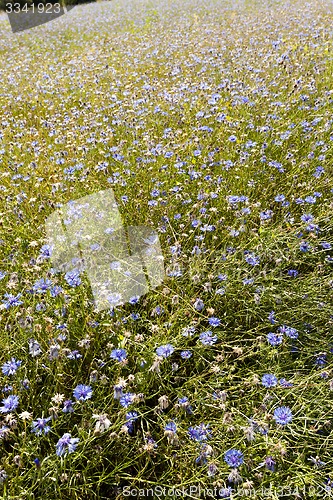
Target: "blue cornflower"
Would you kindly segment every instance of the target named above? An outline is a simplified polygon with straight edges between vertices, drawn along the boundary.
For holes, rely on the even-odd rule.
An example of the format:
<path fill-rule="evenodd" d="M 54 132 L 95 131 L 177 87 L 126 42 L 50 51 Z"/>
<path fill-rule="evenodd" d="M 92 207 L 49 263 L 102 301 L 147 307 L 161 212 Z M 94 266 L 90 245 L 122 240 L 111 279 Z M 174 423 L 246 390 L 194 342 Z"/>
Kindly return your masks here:
<path fill-rule="evenodd" d="M 236 142 L 237 141 L 237 137 L 235 135 L 231 135 L 230 137 L 229 135 L 229 141 L 232 142 Z"/>
<path fill-rule="evenodd" d="M 292 383 L 287 381 L 285 378 L 281 378 L 279 381 L 280 385 L 285 388 L 288 388 L 293 386 L 293 384 Z"/>
<path fill-rule="evenodd" d="M 240 202 L 240 197 L 236 195 L 230 195 L 229 197 L 228 195 L 228 200 L 231 205 L 234 205 Z"/>
<path fill-rule="evenodd" d="M 219 318 L 215 317 L 211 317 L 211 319 L 210 317 L 208 321 L 210 325 L 210 326 L 215 327 L 219 326 L 221 324 L 221 320 Z"/>
<path fill-rule="evenodd" d="M 164 428 L 164 430 L 168 432 L 175 433 L 177 432 L 177 428 L 175 422 L 171 421 L 172 422 L 167 423 Z"/>
<path fill-rule="evenodd" d="M 315 171 L 313 175 L 315 178 L 319 178 L 325 171 L 323 167 L 322 166 L 318 166 Z"/>
<path fill-rule="evenodd" d="M 276 461 L 272 458 L 274 457 L 269 456 L 265 458 L 264 464 L 269 471 L 270 469 L 273 473 L 275 470 Z"/>
<path fill-rule="evenodd" d="M 71 438 L 71 434 L 69 433 L 65 433 L 58 441 L 56 445 L 56 455 L 61 456 L 75 451 L 77 447 L 77 443 L 79 442 L 79 438 Z"/>
<path fill-rule="evenodd" d="M 321 245 L 323 249 L 328 250 L 329 250 L 333 247 L 332 246 L 330 243 L 326 242 L 321 242 L 320 245 Z"/>
<path fill-rule="evenodd" d="M 68 284 L 73 287 L 79 286 L 81 283 L 80 273 L 78 269 L 77 270 L 76 268 L 72 270 L 67 272 L 65 275 L 65 279 Z"/>
<path fill-rule="evenodd" d="M 231 495 L 233 491 L 231 487 L 226 487 L 228 488 L 221 488 L 219 491 L 219 496 L 224 499 L 230 500 L 231 496 Z"/>
<path fill-rule="evenodd" d="M 0 412 L 3 413 L 7 413 L 11 412 L 17 408 L 19 404 L 19 397 L 15 395 L 9 395 L 8 397 L 2 400 L 3 407 L 2 405 L 0 408 Z"/>
<path fill-rule="evenodd" d="M 5 293 L 4 296 L 6 300 L 2 300 L 2 301 L 5 305 L 5 308 L 8 309 L 11 307 L 17 306 L 23 304 L 23 302 L 19 300 L 22 295 L 20 292 L 17 296 L 15 296 L 11 294 Z"/>
<path fill-rule="evenodd" d="M 50 258 L 52 254 L 52 246 L 48 244 L 44 245 L 43 245 L 40 250 L 40 255 L 44 258 Z"/>
<path fill-rule="evenodd" d="M 297 277 L 299 273 L 298 272 L 297 270 L 291 269 L 289 270 L 288 271 L 288 276 L 295 277 Z"/>
<path fill-rule="evenodd" d="M 63 292 L 63 288 L 60 286 L 56 285 L 50 288 L 50 294 L 52 298 L 53 296 L 53 298 L 57 296 L 61 293 Z"/>
<path fill-rule="evenodd" d="M 2 425 L 0 428 L 0 440 L 4 439 L 6 438 L 8 433 L 10 432 L 10 428 L 7 426 L 6 425 Z"/>
<path fill-rule="evenodd" d="M 308 196 L 306 197 L 305 197 L 304 201 L 307 203 L 311 204 L 315 204 L 316 202 L 316 197 L 312 196 Z"/>
<path fill-rule="evenodd" d="M 0 280 L 1 280 L 5 277 L 7 273 L 2 271 L 0 271 Z"/>
<path fill-rule="evenodd" d="M 37 280 L 33 286 L 33 291 L 37 293 L 44 293 L 51 287 L 52 283 L 52 281 L 48 279 L 40 278 L 42 279 Z"/>
<path fill-rule="evenodd" d="M 301 216 L 301 220 L 304 222 L 309 223 L 307 222 L 312 222 L 314 218 L 312 214 L 304 214 Z"/>
<path fill-rule="evenodd" d="M 190 351 L 186 350 L 184 352 L 183 350 L 180 354 L 183 359 L 189 359 L 192 355 L 192 353 Z"/>
<path fill-rule="evenodd" d="M 138 419 L 138 415 L 137 412 L 134 411 L 126 413 L 126 422 L 125 424 L 127 428 L 130 435 L 133 435 L 134 431 L 134 422 Z"/>
<path fill-rule="evenodd" d="M 242 283 L 245 285 L 249 285 L 254 283 L 254 278 L 246 278 L 244 279 L 243 279 Z"/>
<path fill-rule="evenodd" d="M 274 412 L 274 418 L 277 423 L 281 425 L 285 425 L 291 422 L 293 417 L 292 413 L 289 407 L 283 406 L 282 407 L 278 407 Z"/>
<path fill-rule="evenodd" d="M 281 195 L 277 195 L 275 198 L 275 201 L 278 202 L 283 202 L 285 200 L 285 196 L 283 194 L 279 194 Z"/>
<path fill-rule="evenodd" d="M 11 385 L 6 385 L 2 388 L 2 392 L 4 393 L 9 392 L 13 390 L 13 386 Z"/>
<path fill-rule="evenodd" d="M 193 306 L 196 310 L 200 312 L 201 311 L 204 309 L 204 303 L 201 299 L 197 298 L 193 305 Z"/>
<path fill-rule="evenodd" d="M 74 359 L 78 359 L 82 358 L 82 356 L 78 350 L 74 350 L 70 352 L 67 356 L 67 358 L 72 360 Z"/>
<path fill-rule="evenodd" d="M 123 393 L 119 400 L 119 401 L 121 405 L 122 406 L 126 408 L 131 404 L 133 403 L 133 400 L 135 395 L 132 393 Z"/>
<path fill-rule="evenodd" d="M 230 467 L 235 468 L 239 467 L 243 463 L 244 459 L 243 454 L 240 450 L 234 449 L 230 449 L 225 453 L 224 458 L 225 461 Z"/>
<path fill-rule="evenodd" d="M 263 383 L 264 387 L 269 388 L 276 386 L 278 381 L 277 377 L 273 374 L 264 374 L 262 378 L 262 385 Z"/>
<path fill-rule="evenodd" d="M 199 442 L 204 441 L 211 437 L 211 432 L 209 428 L 209 424 L 204 424 L 202 423 L 197 426 L 193 427 L 189 427 L 188 432 L 189 435 L 191 439 Z"/>
<path fill-rule="evenodd" d="M 63 409 L 61 410 L 65 413 L 70 413 L 74 412 L 73 404 L 76 404 L 71 400 L 65 400 L 63 404 Z"/>
<path fill-rule="evenodd" d="M 254 254 L 252 253 L 250 253 L 245 256 L 245 261 L 249 264 L 253 266 L 255 266 L 259 264 L 260 262 L 260 258 Z"/>
<path fill-rule="evenodd" d="M 275 324 L 276 323 L 275 316 L 275 311 L 271 311 L 268 316 L 268 318 L 271 324 Z"/>
<path fill-rule="evenodd" d="M 171 355 L 174 351 L 174 347 L 170 344 L 165 344 L 167 345 L 163 345 L 157 348 L 156 351 L 157 355 L 165 358 Z"/>
<path fill-rule="evenodd" d="M 268 210 L 260 212 L 260 219 L 263 220 L 268 220 L 272 218 L 273 216 L 273 211 L 271 210 Z"/>
<path fill-rule="evenodd" d="M 22 363 L 22 361 L 16 360 L 13 356 L 10 361 L 4 363 L 2 367 L 2 373 L 7 376 L 14 375 Z"/>
<path fill-rule="evenodd" d="M 279 332 L 286 335 L 290 338 L 293 339 L 297 339 L 298 337 L 298 333 L 296 329 L 292 327 L 290 327 L 286 325 L 283 325 L 279 327 Z"/>
<path fill-rule="evenodd" d="M 32 432 L 38 435 L 42 435 L 44 433 L 45 436 L 51 429 L 47 424 L 51 419 L 51 417 L 46 417 L 48 418 L 37 418 L 37 420 L 32 422 Z"/>
<path fill-rule="evenodd" d="M 110 357 L 120 362 L 124 361 L 126 358 L 127 354 L 125 349 L 116 349 L 111 352 Z"/>
<path fill-rule="evenodd" d="M 85 401 L 91 398 L 93 392 L 91 387 L 87 385 L 80 384 L 78 385 L 77 385 L 73 391 L 73 396 L 74 396 L 76 400 Z"/>
<path fill-rule="evenodd" d="M 125 417 L 127 421 L 134 421 L 138 419 L 138 413 L 135 411 L 131 411 L 126 413 Z"/>
<path fill-rule="evenodd" d="M 217 337 L 215 334 L 213 337 L 212 332 L 213 331 L 207 330 L 209 331 L 202 332 L 199 337 L 199 339 L 202 343 L 204 345 L 212 345 L 217 342 Z"/>
<path fill-rule="evenodd" d="M 283 336 L 280 334 L 276 334 L 272 332 L 269 332 L 267 336 L 267 339 L 269 343 L 273 346 L 276 346 L 281 344 L 283 340 Z"/>

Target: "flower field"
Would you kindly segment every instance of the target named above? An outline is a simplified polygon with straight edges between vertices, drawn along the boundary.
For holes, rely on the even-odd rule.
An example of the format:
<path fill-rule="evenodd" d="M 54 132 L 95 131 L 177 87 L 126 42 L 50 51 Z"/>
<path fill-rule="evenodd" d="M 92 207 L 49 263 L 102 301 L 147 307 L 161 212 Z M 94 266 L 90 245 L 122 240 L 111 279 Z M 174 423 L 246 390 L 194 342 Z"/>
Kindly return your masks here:
<path fill-rule="evenodd" d="M 316 499 L 333 497 L 333 219 L 333 5 L 331 1 L 280 0 L 116 0 L 76 6 L 69 13 L 42 26 L 12 34 L 6 15 L 0 14 L 0 389 L 0 497 L 6 500 L 105 500 L 149 496 L 171 498 L 181 491 L 184 498 Z M 164 259 L 164 283 L 120 305 L 96 312 L 88 274 L 75 268 L 65 273 L 55 270 L 44 224 L 49 216 L 71 201 L 112 188 L 125 226 L 147 226 L 157 232 Z"/>

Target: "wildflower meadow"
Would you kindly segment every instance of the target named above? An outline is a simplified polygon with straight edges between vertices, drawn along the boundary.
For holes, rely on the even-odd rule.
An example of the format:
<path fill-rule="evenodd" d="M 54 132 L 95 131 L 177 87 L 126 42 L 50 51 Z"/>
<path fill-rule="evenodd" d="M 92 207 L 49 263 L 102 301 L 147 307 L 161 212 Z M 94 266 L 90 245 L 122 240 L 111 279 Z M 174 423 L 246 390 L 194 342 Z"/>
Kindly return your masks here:
<path fill-rule="evenodd" d="M 84 500 L 140 498 L 310 499 L 333 498 L 333 219 L 333 3 L 328 0 L 113 0 L 79 5 L 56 20 L 13 34 L 5 12 L 0 14 L 0 224 L 0 498 L 6 500 Z M 112 190 L 124 228 L 146 227 L 154 233 L 145 242 L 160 245 L 159 263 L 163 273 L 157 285 L 122 301 L 122 293 L 110 293 L 108 308 L 95 310 L 95 282 L 78 264 L 59 271 L 53 261 L 55 249 L 45 222 L 68 206 L 79 220 L 75 204 L 85 197 Z M 111 271 L 130 276 L 135 258 L 129 250 L 127 260 L 112 260 Z M 99 252 L 100 244 L 87 234 L 91 252 Z M 70 226 L 72 220 L 64 220 L 58 227 Z M 111 238 L 113 228 L 104 231 Z"/>

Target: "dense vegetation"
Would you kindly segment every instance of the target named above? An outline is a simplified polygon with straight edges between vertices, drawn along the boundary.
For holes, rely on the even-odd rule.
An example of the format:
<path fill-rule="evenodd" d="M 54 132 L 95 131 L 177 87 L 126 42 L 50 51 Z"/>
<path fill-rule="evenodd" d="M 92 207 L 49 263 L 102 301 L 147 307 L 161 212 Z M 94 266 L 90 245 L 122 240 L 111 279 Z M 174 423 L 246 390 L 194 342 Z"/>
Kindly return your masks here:
<path fill-rule="evenodd" d="M 322 498 L 333 494 L 332 365 L 333 342 L 332 329 L 333 256 L 332 115 L 332 3 L 322 2 L 183 0 L 118 0 L 81 6 L 50 23 L 13 35 L 6 16 L 0 15 L 1 90 L 0 95 L 0 232 L 1 438 L 0 485 L 2 499 L 83 500 L 129 498 L 125 487 L 138 488 L 219 488 L 205 498 Z M 52 268 L 44 220 L 64 203 L 112 187 L 126 226 L 147 225 L 158 231 L 164 256 L 166 277 L 162 285 L 129 304 L 96 313 L 89 284 L 84 272 L 74 280 Z"/>

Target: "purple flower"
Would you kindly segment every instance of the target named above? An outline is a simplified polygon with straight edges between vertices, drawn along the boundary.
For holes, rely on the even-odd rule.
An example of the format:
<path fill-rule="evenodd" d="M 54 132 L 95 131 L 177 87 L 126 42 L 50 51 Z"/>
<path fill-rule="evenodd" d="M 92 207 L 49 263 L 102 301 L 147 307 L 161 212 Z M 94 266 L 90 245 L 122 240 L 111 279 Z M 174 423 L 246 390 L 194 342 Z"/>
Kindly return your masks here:
<path fill-rule="evenodd" d="M 2 405 L 0 408 L 0 412 L 3 413 L 9 413 L 13 411 L 18 407 L 19 401 L 19 397 L 15 395 L 11 395 L 6 398 L 2 400 L 3 407 Z"/>
<path fill-rule="evenodd" d="M 288 276 L 295 277 L 297 277 L 299 273 L 297 272 L 299 271 L 291 269 L 289 270 L 288 271 Z"/>
<path fill-rule="evenodd" d="M 209 331 L 202 332 L 199 337 L 199 339 L 202 343 L 204 345 L 212 345 L 217 342 L 217 337 L 215 334 L 213 337 L 212 332 L 213 331 L 207 330 Z"/>
<path fill-rule="evenodd" d="M 33 286 L 33 291 L 37 293 L 44 293 L 51 287 L 52 283 L 52 281 L 48 279 L 40 278 L 42 279 L 37 280 Z"/>
<path fill-rule="evenodd" d="M 297 339 L 298 337 L 298 333 L 296 329 L 292 327 L 290 327 L 286 325 L 283 325 L 279 327 L 279 332 L 286 335 L 290 338 L 293 339 Z"/>
<path fill-rule="evenodd" d="M 188 428 L 188 433 L 191 439 L 199 442 L 204 441 L 211 437 L 211 432 L 208 425 L 202 423 L 197 426 Z"/>
<path fill-rule="evenodd" d="M 61 410 L 65 413 L 70 413 L 74 412 L 73 404 L 74 404 L 72 400 L 65 400 L 63 404 L 63 409 Z"/>
<path fill-rule="evenodd" d="M 172 433 L 176 433 L 177 432 L 177 428 L 175 422 L 171 421 L 172 422 L 167 423 L 164 428 L 164 430 Z"/>
<path fill-rule="evenodd" d="M 50 294 L 52 298 L 53 296 L 53 298 L 57 296 L 62 292 L 63 292 L 63 288 L 60 286 L 56 285 L 50 288 Z"/>
<path fill-rule="evenodd" d="M 165 358 L 171 355 L 174 351 L 174 347 L 170 344 L 165 344 L 167 345 L 163 345 L 157 348 L 156 351 L 157 355 Z"/>
<path fill-rule="evenodd" d="M 292 413 L 289 407 L 283 406 L 282 407 L 278 407 L 274 412 L 274 418 L 277 423 L 281 425 L 285 425 L 291 422 L 293 417 Z"/>
<path fill-rule="evenodd" d="M 71 453 L 75 451 L 77 447 L 77 443 L 79 442 L 79 438 L 71 438 L 71 434 L 69 433 L 65 433 L 58 441 L 56 445 L 56 453 L 59 457 L 60 456 Z"/>
<path fill-rule="evenodd" d="M 4 363 L 2 367 L 2 373 L 7 376 L 14 375 L 22 363 L 22 361 L 17 361 L 13 356 L 10 361 Z"/>
<path fill-rule="evenodd" d="M 200 312 L 201 311 L 203 310 L 204 306 L 204 302 L 200 299 L 196 299 L 196 300 L 193 306 L 196 310 Z"/>
<path fill-rule="evenodd" d="M 119 401 L 121 405 L 122 406 L 126 408 L 131 404 L 133 403 L 133 400 L 135 395 L 132 393 L 122 393 L 124 394 L 120 397 Z"/>
<path fill-rule="evenodd" d="M 271 323 L 271 324 L 275 324 L 276 323 L 275 316 L 275 311 L 271 311 L 268 316 L 268 318 Z"/>
<path fill-rule="evenodd" d="M 67 356 L 68 359 L 78 359 L 82 358 L 82 356 L 79 352 L 78 350 L 74 350 L 70 352 Z"/>
<path fill-rule="evenodd" d="M 48 245 L 43 245 L 40 250 L 40 255 L 44 258 L 50 258 L 52 254 L 52 248 L 51 246 L 47 244 Z"/>
<path fill-rule="evenodd" d="M 293 384 L 292 383 L 287 381 L 285 378 L 281 378 L 279 381 L 280 385 L 285 388 L 288 388 L 293 386 Z"/>
<path fill-rule="evenodd" d="M 248 253 L 250 254 L 246 255 L 245 260 L 249 265 L 255 266 L 259 264 L 260 262 L 260 258 L 254 254 L 252 253 Z"/>
<path fill-rule="evenodd" d="M 210 325 L 210 326 L 215 327 L 220 325 L 221 324 L 221 320 L 220 319 L 215 317 L 211 317 L 211 319 L 210 317 L 208 321 Z"/>
<path fill-rule="evenodd" d="M 190 351 L 186 350 L 184 352 L 183 350 L 180 354 L 183 359 L 189 359 L 192 355 L 192 353 Z"/>
<path fill-rule="evenodd" d="M 32 339 L 30 339 L 29 342 L 29 354 L 35 357 L 42 353 L 42 351 L 39 344 L 36 340 Z"/>
<path fill-rule="evenodd" d="M 301 217 L 301 219 L 302 221 L 307 223 L 308 222 L 312 222 L 314 218 L 312 214 L 303 214 Z"/>
<path fill-rule="evenodd" d="M 80 274 L 79 270 L 75 268 L 75 269 L 72 270 L 67 272 L 65 275 L 65 279 L 68 284 L 73 287 L 79 286 L 81 283 Z"/>
<path fill-rule="evenodd" d="M 85 401 L 91 398 L 93 392 L 91 387 L 87 385 L 80 384 L 78 385 L 77 385 L 73 391 L 73 396 L 74 396 L 76 400 Z"/>
<path fill-rule="evenodd" d="M 46 417 L 48 418 L 37 418 L 37 420 L 32 422 L 32 432 L 38 435 L 42 435 L 44 433 L 45 436 L 51 429 L 47 424 L 51 419 L 51 417 Z"/>
<path fill-rule="evenodd" d="M 301 243 L 299 247 L 302 252 L 306 252 L 310 250 L 311 248 L 310 244 L 308 242 L 304 241 L 302 242 Z"/>
<path fill-rule="evenodd" d="M 126 358 L 126 356 L 127 354 L 125 349 L 116 349 L 112 351 L 110 355 L 111 358 L 116 360 L 120 362 L 124 361 Z"/>
<path fill-rule="evenodd" d="M 265 458 L 265 462 L 264 463 L 267 469 L 272 471 L 273 472 L 275 471 L 275 467 L 276 463 L 274 459 L 270 456 L 269 456 Z"/>
<path fill-rule="evenodd" d="M 231 467 L 236 468 L 240 466 L 243 463 L 244 459 L 243 454 L 240 450 L 234 449 L 230 449 L 225 453 L 224 458 L 225 462 Z"/>
<path fill-rule="evenodd" d="M 269 388 L 276 386 L 278 381 L 277 377 L 273 374 L 264 374 L 262 378 L 262 385 L 263 383 L 264 387 Z"/>
<path fill-rule="evenodd" d="M 23 302 L 19 300 L 22 294 L 20 293 L 16 296 L 15 296 L 11 294 L 5 293 L 4 296 L 6 300 L 2 300 L 2 301 L 5 305 L 5 308 L 8 309 L 11 307 L 17 306 L 23 304 Z"/>
<path fill-rule="evenodd" d="M 272 332 L 269 332 L 267 336 L 267 339 L 269 343 L 273 346 L 276 346 L 281 344 L 283 340 L 283 336 L 280 334 L 276 334 Z"/>

